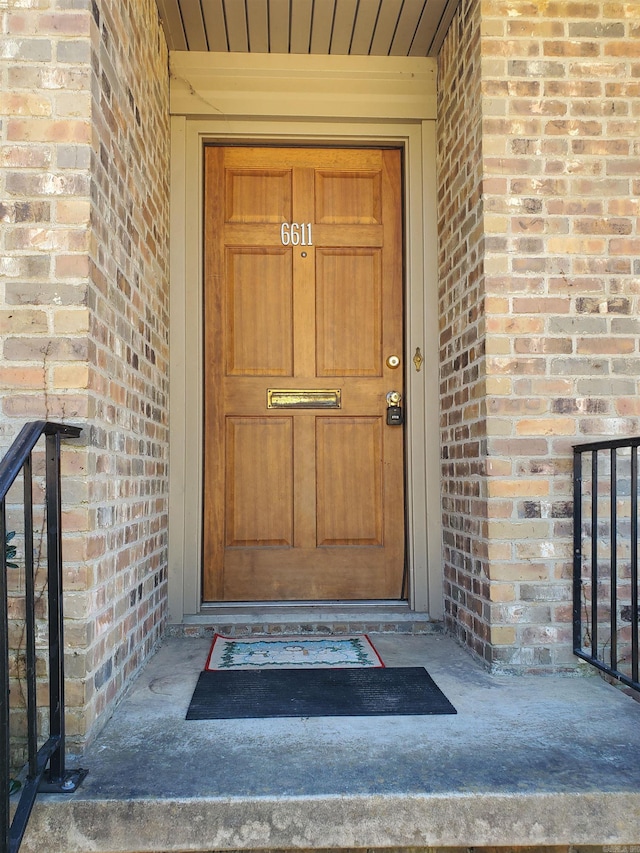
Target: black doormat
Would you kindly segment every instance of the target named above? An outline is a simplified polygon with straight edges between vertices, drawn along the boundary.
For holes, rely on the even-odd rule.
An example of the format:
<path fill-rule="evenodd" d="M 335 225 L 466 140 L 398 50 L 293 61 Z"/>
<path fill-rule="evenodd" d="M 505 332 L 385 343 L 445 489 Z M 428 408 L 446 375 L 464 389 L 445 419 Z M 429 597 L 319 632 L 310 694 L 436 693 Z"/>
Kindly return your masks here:
<path fill-rule="evenodd" d="M 430 715 L 455 714 L 456 711 L 423 667 L 401 668 L 249 670 L 201 671 L 186 717 L 187 720 L 294 717 L 404 715 Z"/>

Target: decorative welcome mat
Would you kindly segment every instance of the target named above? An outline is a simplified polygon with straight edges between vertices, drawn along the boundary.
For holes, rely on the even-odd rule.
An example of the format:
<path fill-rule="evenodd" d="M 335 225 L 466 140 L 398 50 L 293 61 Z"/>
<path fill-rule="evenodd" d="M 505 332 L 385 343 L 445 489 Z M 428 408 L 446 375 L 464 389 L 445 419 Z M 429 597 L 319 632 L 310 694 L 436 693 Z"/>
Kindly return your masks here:
<path fill-rule="evenodd" d="M 457 714 L 455 709 L 423 667 L 392 668 L 377 667 L 305 669 L 279 669 L 208 671 L 201 672 L 186 716 L 187 720 L 244 719 L 251 718 L 410 715 L 430 715 Z"/>
<path fill-rule="evenodd" d="M 235 670 L 281 669 L 372 668 L 382 668 L 384 664 L 367 635 L 322 637 L 276 637 L 228 638 L 216 633 L 204 671 Z"/>

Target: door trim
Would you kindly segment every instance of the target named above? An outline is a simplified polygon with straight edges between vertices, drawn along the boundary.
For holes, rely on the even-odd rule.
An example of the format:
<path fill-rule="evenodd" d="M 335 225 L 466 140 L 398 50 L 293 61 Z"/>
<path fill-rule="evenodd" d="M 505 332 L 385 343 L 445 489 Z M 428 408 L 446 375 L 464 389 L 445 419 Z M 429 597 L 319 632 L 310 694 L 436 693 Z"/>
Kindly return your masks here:
<path fill-rule="evenodd" d="M 435 122 L 429 114 L 430 76 L 424 75 L 425 99 L 415 99 L 415 81 L 411 78 L 412 110 L 422 115 L 385 121 L 356 115 L 352 122 L 304 115 L 303 120 L 262 116 L 254 103 L 254 114 L 235 117 L 218 113 L 208 116 L 173 115 L 172 120 L 171 226 L 171 462 L 169 514 L 169 622 L 180 623 L 185 615 L 199 614 L 201 598 L 202 469 L 203 357 L 202 287 L 203 149 L 206 142 L 315 145 L 400 146 L 404 149 L 405 249 L 405 352 L 407 400 L 407 555 L 409 566 L 409 605 L 435 619 L 442 617 L 442 580 L 438 424 L 438 346 L 435 175 Z M 418 345 L 426 359 L 420 373 L 416 371 L 411 360 Z M 354 71 L 337 90 L 346 91 L 356 78 L 360 89 L 364 83 Z M 393 60 L 394 101 L 399 97 L 397 67 L 403 63 Z M 225 78 L 230 89 L 237 93 L 238 80 L 231 75 Z M 309 79 L 308 57 L 296 58 Z M 374 90 L 381 84 L 379 71 L 369 83 Z M 251 110 L 251 104 L 241 98 L 239 109 Z M 277 86 L 283 87 L 288 81 L 275 77 Z M 317 69 L 318 79 L 326 79 L 323 70 Z M 286 101 L 287 91 L 281 88 L 281 98 Z M 428 69 L 432 68 L 432 60 L 424 60 Z M 367 112 L 366 98 L 360 111 Z"/>

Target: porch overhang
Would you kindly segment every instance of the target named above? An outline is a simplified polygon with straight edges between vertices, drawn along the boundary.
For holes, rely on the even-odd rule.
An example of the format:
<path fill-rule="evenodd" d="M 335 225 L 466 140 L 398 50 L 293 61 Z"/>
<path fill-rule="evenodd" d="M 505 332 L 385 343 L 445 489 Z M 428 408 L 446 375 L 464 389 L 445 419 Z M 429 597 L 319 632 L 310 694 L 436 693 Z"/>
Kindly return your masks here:
<path fill-rule="evenodd" d="M 261 53 L 335 55 L 436 57 L 439 51 L 459 0 L 327 0 L 208 0 L 201 2 L 190 0 L 156 0 L 169 50 L 244 53 Z"/>

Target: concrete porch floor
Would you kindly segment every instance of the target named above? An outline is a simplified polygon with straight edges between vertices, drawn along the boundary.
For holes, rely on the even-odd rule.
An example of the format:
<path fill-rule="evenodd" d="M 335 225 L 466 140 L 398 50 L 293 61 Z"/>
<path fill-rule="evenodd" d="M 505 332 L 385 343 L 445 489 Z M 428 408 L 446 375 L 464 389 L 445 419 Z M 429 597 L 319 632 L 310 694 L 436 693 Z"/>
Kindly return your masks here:
<path fill-rule="evenodd" d="M 500 676 L 488 674 L 447 636 L 382 634 L 371 637 L 387 666 L 425 666 L 458 711 L 457 716 L 282 719 L 187 722 L 184 718 L 194 686 L 210 645 L 209 639 L 167 638 L 80 764 L 90 771 L 80 790 L 71 796 L 39 795 L 22 848 L 23 853 L 186 851 L 566 845 L 640 845 L 640 704 L 598 677 Z"/>

